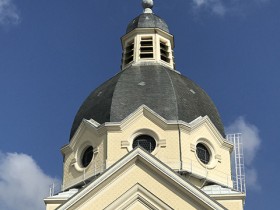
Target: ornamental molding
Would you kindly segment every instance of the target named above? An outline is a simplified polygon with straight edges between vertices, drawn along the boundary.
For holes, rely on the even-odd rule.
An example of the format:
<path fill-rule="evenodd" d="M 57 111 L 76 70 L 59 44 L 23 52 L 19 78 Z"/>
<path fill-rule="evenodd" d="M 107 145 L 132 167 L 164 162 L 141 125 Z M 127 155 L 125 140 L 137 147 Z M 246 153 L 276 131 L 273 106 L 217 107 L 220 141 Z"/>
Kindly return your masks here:
<path fill-rule="evenodd" d="M 147 206 L 151 209 L 158 209 L 173 210 L 172 208 L 163 201 L 150 192 L 140 184 L 136 184 L 125 193 L 122 195 L 116 200 L 106 208 L 103 210 L 120 210 L 129 208 L 133 203 L 138 201 L 138 202 L 142 203 L 146 206 Z"/>
<path fill-rule="evenodd" d="M 229 142 L 225 139 L 223 137 L 212 122 L 208 116 L 201 117 L 201 116 L 189 123 L 179 120 L 167 120 L 145 105 L 140 105 L 137 109 L 124 119 L 119 122 L 107 122 L 101 125 L 92 119 L 88 120 L 83 119 L 83 120 L 74 135 L 70 142 L 70 147 L 74 147 L 77 141 L 86 129 L 89 129 L 96 134 L 100 136 L 107 133 L 109 131 L 120 132 L 124 130 L 134 122 L 141 117 L 145 117 L 152 122 L 164 130 L 175 130 L 179 128 L 183 132 L 190 134 L 198 129 L 202 126 L 205 125 L 221 147 L 231 152 L 233 148 L 233 144 Z"/>
<path fill-rule="evenodd" d="M 102 185 L 106 185 L 106 180 L 113 178 L 114 175 L 119 173 L 129 167 L 133 165 L 141 163 L 155 172 L 164 179 L 174 184 L 172 185 L 188 195 L 197 199 L 201 201 L 210 209 L 221 210 L 226 210 L 223 206 L 216 201 L 211 198 L 196 187 L 180 177 L 177 173 L 151 155 L 140 148 L 137 148 L 128 154 L 116 163 L 109 168 L 100 176 L 98 178 L 88 185 L 81 191 L 70 199 L 64 204 L 57 208 L 57 210 L 65 210 L 69 209 L 79 201 L 89 194 L 91 191 Z"/>

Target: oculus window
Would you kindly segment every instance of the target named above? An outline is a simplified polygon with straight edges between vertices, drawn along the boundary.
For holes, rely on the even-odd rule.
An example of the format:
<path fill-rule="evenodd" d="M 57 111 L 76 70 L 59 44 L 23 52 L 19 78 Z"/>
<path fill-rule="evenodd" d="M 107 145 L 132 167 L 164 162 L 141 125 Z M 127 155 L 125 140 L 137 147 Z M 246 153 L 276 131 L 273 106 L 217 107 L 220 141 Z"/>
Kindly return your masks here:
<path fill-rule="evenodd" d="M 91 146 L 89 146 L 84 152 L 82 156 L 81 161 L 83 167 L 87 167 L 89 165 L 93 158 L 93 147 Z"/>
<path fill-rule="evenodd" d="M 141 135 L 137 137 L 136 137 L 133 142 L 133 149 L 138 146 L 142 147 L 142 148 L 151 153 L 155 148 L 156 146 L 156 142 L 154 138 L 148 135 Z"/>
<path fill-rule="evenodd" d="M 209 150 L 204 144 L 200 143 L 198 143 L 196 147 L 196 152 L 197 156 L 202 163 L 207 164 L 209 163 L 210 159 L 210 154 Z"/>

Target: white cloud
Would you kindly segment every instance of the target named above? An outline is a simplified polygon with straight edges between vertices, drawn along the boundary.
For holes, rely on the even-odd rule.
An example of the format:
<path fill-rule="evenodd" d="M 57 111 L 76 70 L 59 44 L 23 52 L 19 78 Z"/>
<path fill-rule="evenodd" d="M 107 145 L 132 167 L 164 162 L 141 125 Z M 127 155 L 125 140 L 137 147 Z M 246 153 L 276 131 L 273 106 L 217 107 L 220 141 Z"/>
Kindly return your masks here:
<path fill-rule="evenodd" d="M 18 24 L 20 21 L 20 17 L 17 8 L 13 2 L 13 0 L 0 0 L 0 25 L 14 24 Z"/>
<path fill-rule="evenodd" d="M 238 11 L 242 11 L 244 8 L 249 7 L 247 6 L 252 7 L 252 5 L 261 5 L 261 4 L 269 2 L 271 0 L 192 0 L 193 8 L 196 12 L 201 10 L 206 11 L 210 11 L 210 12 L 219 16 L 223 16 L 226 14 L 230 13 L 234 13 Z"/>
<path fill-rule="evenodd" d="M 11 210 L 30 210 L 32 209 L 41 210 L 45 209 L 43 198 L 47 197 L 49 193 L 49 186 L 56 180 L 50 177 L 45 174 L 31 157 L 25 154 L 11 153 L 0 153 L 0 209 Z"/>
<path fill-rule="evenodd" d="M 194 4 L 197 6 L 201 6 L 206 4 L 208 0 L 193 0 Z"/>
<path fill-rule="evenodd" d="M 261 139 L 259 135 L 259 131 L 257 127 L 256 126 L 245 121 L 244 117 L 239 117 L 230 125 L 226 128 L 227 133 L 242 133 L 243 143 L 244 152 L 245 160 L 245 164 L 249 166 L 252 164 L 261 143 Z"/>
<path fill-rule="evenodd" d="M 219 1 L 217 1 L 217 3 L 213 5 L 212 10 L 212 12 L 218 15 L 219 15 L 223 16 L 226 12 L 226 9 L 224 5 Z"/>
<path fill-rule="evenodd" d="M 245 117 L 238 117 L 232 124 L 227 127 L 226 128 L 226 132 L 229 133 L 242 133 L 243 145 L 244 152 L 245 166 L 246 180 L 246 184 L 248 188 L 256 190 L 256 189 L 260 189 L 260 185 L 258 182 L 257 175 L 257 171 L 254 166 L 254 160 L 260 147 L 261 143 L 261 139 L 259 133 L 259 129 L 254 125 L 248 122 L 243 118 Z"/>
<path fill-rule="evenodd" d="M 260 184 L 258 182 L 258 177 L 257 172 L 255 168 L 249 168 L 247 167 L 245 172 L 247 180 L 246 178 L 246 185 L 251 189 L 257 191 L 259 191 L 261 188 Z"/>
<path fill-rule="evenodd" d="M 226 8 L 222 1 L 223 0 L 192 0 L 194 8 L 195 9 L 199 10 L 201 9 L 208 10 L 215 14 L 222 16 L 225 14 L 226 10 Z"/>

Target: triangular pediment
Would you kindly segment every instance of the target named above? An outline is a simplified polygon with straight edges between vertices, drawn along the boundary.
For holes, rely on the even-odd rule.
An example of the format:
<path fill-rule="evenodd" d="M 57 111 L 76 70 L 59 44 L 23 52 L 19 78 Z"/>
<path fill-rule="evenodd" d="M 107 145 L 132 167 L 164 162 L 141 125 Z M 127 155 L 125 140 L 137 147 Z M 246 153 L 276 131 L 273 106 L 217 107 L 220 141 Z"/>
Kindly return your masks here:
<path fill-rule="evenodd" d="M 99 177 L 94 180 L 66 202 L 66 203 L 56 209 L 62 210 L 71 209 L 89 209 L 90 207 L 93 209 L 107 209 L 105 210 L 117 209 L 145 209 L 213 209 L 217 210 L 225 208 L 211 198 L 172 170 L 153 156 L 139 148 L 137 148 L 113 165 Z"/>
<path fill-rule="evenodd" d="M 132 187 L 125 193 L 119 197 L 107 207 L 103 210 L 111 210 L 132 209 L 147 209 L 156 210 L 161 209 L 168 210 L 172 210 L 172 208 L 167 204 L 163 201 L 161 200 L 141 185 L 137 183 L 137 184 Z"/>

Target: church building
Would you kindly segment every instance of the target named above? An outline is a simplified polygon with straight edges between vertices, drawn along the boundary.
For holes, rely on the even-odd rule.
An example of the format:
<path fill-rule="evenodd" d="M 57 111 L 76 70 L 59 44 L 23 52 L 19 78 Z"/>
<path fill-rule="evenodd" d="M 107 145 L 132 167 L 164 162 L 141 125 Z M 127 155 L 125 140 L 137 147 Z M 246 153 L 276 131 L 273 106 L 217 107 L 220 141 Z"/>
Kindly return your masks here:
<path fill-rule="evenodd" d="M 127 27 L 126 33 L 121 39 L 123 52 L 122 56 L 121 71 L 96 89 L 85 99 L 75 117 L 70 134 L 70 142 L 61 149 L 63 157 L 63 179 L 61 192 L 44 199 L 47 210 L 226 210 L 244 210 L 245 193 L 235 189 L 232 174 L 231 154 L 234 149 L 234 144 L 227 140 L 219 113 L 211 99 L 204 90 L 191 80 L 184 76 L 175 68 L 174 51 L 174 38 L 164 20 L 152 12 L 153 0 L 142 0 L 144 12 L 130 22 Z"/>

